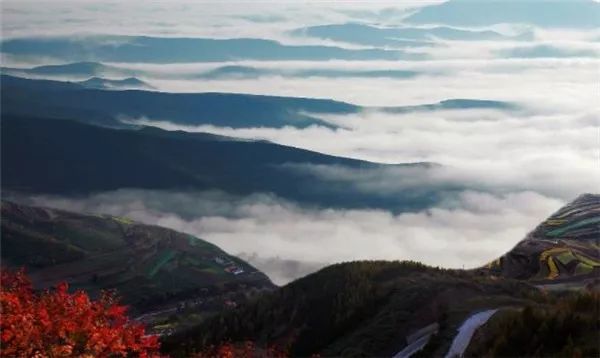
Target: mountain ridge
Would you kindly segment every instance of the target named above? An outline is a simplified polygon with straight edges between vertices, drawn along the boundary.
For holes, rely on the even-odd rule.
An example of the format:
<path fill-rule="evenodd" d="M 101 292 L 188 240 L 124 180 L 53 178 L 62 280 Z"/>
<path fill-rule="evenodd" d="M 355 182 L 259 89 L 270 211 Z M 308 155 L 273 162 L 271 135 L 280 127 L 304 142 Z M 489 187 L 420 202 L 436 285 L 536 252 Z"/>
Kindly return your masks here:
<path fill-rule="evenodd" d="M 490 109 L 508 111 L 520 110 L 520 106 L 511 102 L 477 99 L 448 99 L 432 104 L 391 107 L 363 107 L 349 103 L 325 99 L 210 92 L 200 93 L 169 93 L 137 90 L 117 91 L 109 91 L 96 89 L 87 89 L 76 83 L 47 80 L 32 80 L 2 74 L 1 78 L 3 115 L 14 115 L 34 117 L 74 118 L 84 121 L 113 126 L 124 126 L 119 117 L 165 120 L 178 124 L 193 125 L 212 125 L 224 127 L 241 128 L 263 127 L 280 128 L 287 126 L 302 128 L 318 126 L 334 129 L 339 127 L 318 117 L 325 114 L 336 115 L 357 114 L 365 110 L 376 110 L 392 113 L 404 113 L 412 111 L 450 110 L 465 109 Z M 240 113 L 239 108 L 245 108 Z"/>
<path fill-rule="evenodd" d="M 363 23 L 342 23 L 338 24 L 320 25 L 300 28 L 292 31 L 292 34 L 306 36 L 321 38 L 350 43 L 355 43 L 364 45 L 409 47 L 432 46 L 436 46 L 435 42 L 431 42 L 435 38 L 439 38 L 445 40 L 457 40 L 461 41 L 480 40 L 532 40 L 532 32 L 528 32 L 514 36 L 507 36 L 495 31 L 487 30 L 470 30 L 441 26 L 427 28 L 394 26 L 378 27 Z"/>
<path fill-rule="evenodd" d="M 316 45 L 286 45 L 273 40 L 246 38 L 217 39 L 211 38 L 132 36 L 90 36 L 73 39 L 65 37 L 39 38 L 21 38 L 4 40 L 1 44 L 3 52 L 17 56 L 28 57 L 43 56 L 68 61 L 141 62 L 152 63 L 220 62 L 244 59 L 251 60 L 308 60 L 312 61 L 337 59 L 348 60 L 377 60 L 420 59 L 427 57 L 426 55 L 409 53 L 398 50 L 370 49 L 347 49 L 339 47 Z"/>
<path fill-rule="evenodd" d="M 594 28 L 598 26 L 598 14 L 600 10 L 600 5 L 597 1 L 585 0 L 559 1 L 543 1 L 531 0 L 513 1 L 485 0 L 481 1 L 457 0 L 450 0 L 442 3 L 423 7 L 403 20 L 409 23 L 414 24 L 443 24 L 457 26 L 484 26 L 505 23 L 529 24 L 544 27 L 553 28 Z M 542 3 L 543 11 L 539 10 Z"/>
<path fill-rule="evenodd" d="M 454 186 L 425 188 L 417 193 L 410 189 L 390 196 L 364 191 L 350 183 L 333 184 L 304 170 L 304 166 L 330 165 L 348 169 L 363 170 L 389 168 L 426 169 L 433 164 L 421 163 L 398 165 L 380 164 L 328 155 L 262 141 L 233 140 L 215 135 L 165 131 L 157 128 L 133 129 L 113 129 L 86 124 L 79 121 L 6 116 L 2 120 L 1 143 L 2 168 L 2 191 L 67 195 L 81 195 L 125 188 L 165 190 L 221 190 L 236 195 L 247 195 L 255 193 L 271 193 L 282 198 L 317 207 L 374 208 L 387 208 L 393 211 L 417 210 L 431 205 L 458 188 Z"/>
<path fill-rule="evenodd" d="M 100 77 L 93 77 L 86 80 L 78 82 L 76 82 L 86 88 L 94 89 L 111 90 L 155 90 L 155 88 L 143 81 L 135 77 L 129 77 L 122 79 L 108 79 Z"/>

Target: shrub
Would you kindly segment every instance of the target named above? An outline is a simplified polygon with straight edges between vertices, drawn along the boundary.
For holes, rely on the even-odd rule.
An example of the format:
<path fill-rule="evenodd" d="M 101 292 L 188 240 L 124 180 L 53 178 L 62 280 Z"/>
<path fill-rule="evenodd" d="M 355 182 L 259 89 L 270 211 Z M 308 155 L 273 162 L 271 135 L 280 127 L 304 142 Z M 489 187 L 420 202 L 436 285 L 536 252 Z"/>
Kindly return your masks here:
<path fill-rule="evenodd" d="M 119 305 L 112 294 L 103 294 L 99 300 L 91 300 L 84 291 L 69 293 L 67 283 L 61 283 L 53 290 L 34 292 L 31 283 L 22 270 L 14 272 L 3 268 L 1 272 L 0 291 L 0 337 L 3 355 L 21 357 L 116 356 L 127 356 L 152 357 L 156 356 L 159 348 L 158 337 L 145 335 L 145 326 L 130 321 L 126 315 L 126 307 Z"/>

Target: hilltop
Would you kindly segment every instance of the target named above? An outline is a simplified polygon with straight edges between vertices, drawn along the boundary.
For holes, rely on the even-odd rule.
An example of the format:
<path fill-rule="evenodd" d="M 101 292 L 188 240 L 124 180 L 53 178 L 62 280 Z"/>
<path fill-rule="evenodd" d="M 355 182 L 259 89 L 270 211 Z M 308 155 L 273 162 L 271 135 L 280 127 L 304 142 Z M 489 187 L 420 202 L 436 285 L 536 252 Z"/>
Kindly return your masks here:
<path fill-rule="evenodd" d="M 76 119 L 83 122 L 114 127 L 128 127 L 121 119 L 135 120 L 142 118 L 169 122 L 174 124 L 195 126 L 204 125 L 238 128 L 268 127 L 272 128 L 321 126 L 334 129 L 339 126 L 322 119 L 322 115 L 338 115 L 357 114 L 365 110 L 372 110 L 393 113 L 403 113 L 413 111 L 424 111 L 470 109 L 491 109 L 508 111 L 520 109 L 515 103 L 478 99 L 449 99 L 436 103 L 407 106 L 377 107 L 365 107 L 335 100 L 312 98 L 257 95 L 238 93 L 168 93 L 141 89 L 124 91 L 114 90 L 106 90 L 106 86 L 142 85 L 129 79 L 129 83 L 94 80 L 90 83 L 78 83 L 49 80 L 35 80 L 6 75 L 2 75 L 0 83 L 3 94 L 1 100 L 3 117 L 11 115 L 43 118 Z M 226 73 L 240 73 L 240 67 L 226 70 Z M 362 75 L 379 75 L 373 72 Z M 311 72 L 298 75 L 309 76 Z M 347 75 L 342 71 L 338 75 Z"/>
<path fill-rule="evenodd" d="M 260 344 L 275 344 L 289 348 L 292 356 L 309 356 L 316 353 L 325 356 L 406 356 L 409 351 L 416 356 L 443 356 L 451 349 L 479 356 L 472 352 L 508 352 L 515 356 L 530 355 L 537 351 L 559 356 L 573 352 L 573 341 L 584 354 L 598 355 L 597 343 L 600 333 L 594 326 L 596 318 L 593 307 L 599 303 L 598 297 L 581 289 L 594 287 L 587 282 L 599 279 L 597 259 L 597 241 L 600 236 L 598 195 L 586 194 L 561 209 L 537 228 L 502 260 L 505 273 L 485 269 L 475 270 L 447 270 L 410 262 L 361 261 L 332 265 L 267 294 L 231 312 L 226 312 L 195 327 L 170 337 L 165 341 L 164 349 L 181 357 L 216 342 L 253 340 Z M 576 296 L 565 296 L 564 292 L 548 293 L 537 278 L 545 275 L 544 264 L 557 261 L 558 275 L 579 283 Z M 470 347 L 471 337 L 461 343 L 457 329 L 471 320 L 480 320 L 474 327 L 475 343 Z M 521 345 L 517 337 L 510 334 L 511 330 L 540 333 Z M 534 248 L 523 261 L 522 246 Z M 560 286 L 554 289 L 559 291 L 570 287 Z M 524 324 L 523 317 L 531 319 Z M 485 323 L 491 317 L 490 325 Z"/>
<path fill-rule="evenodd" d="M 97 77 L 94 77 L 87 80 L 79 82 L 77 83 L 86 88 L 111 90 L 124 89 L 150 90 L 155 89 L 151 85 L 134 77 L 127 78 L 118 80 L 114 80 Z"/>
<path fill-rule="evenodd" d="M 141 224 L 122 217 L 103 215 L 87 215 L 49 208 L 29 206 L 2 200 L 1 212 L 2 264 L 12 267 L 25 267 L 36 288 L 49 288 L 60 282 L 68 282 L 73 289 L 83 289 L 93 297 L 99 296 L 101 290 L 116 289 L 123 302 L 132 306 L 133 312 L 138 314 L 162 311 L 174 313 L 179 307 L 194 305 L 199 312 L 216 311 L 233 302 L 240 302 L 253 293 L 274 288 L 268 277 L 246 262 L 225 252 L 216 246 L 196 237 L 161 227 Z"/>

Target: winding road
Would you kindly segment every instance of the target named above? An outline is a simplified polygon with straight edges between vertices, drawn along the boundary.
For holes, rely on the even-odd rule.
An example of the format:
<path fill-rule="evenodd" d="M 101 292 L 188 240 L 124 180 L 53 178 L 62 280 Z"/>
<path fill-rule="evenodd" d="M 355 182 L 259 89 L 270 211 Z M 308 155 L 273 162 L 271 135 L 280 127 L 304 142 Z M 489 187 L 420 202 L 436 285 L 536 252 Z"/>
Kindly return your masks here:
<path fill-rule="evenodd" d="M 447 358 L 462 357 L 470 342 L 475 331 L 489 320 L 499 309 L 493 309 L 484 311 L 474 314 L 464 321 L 458 331 L 458 333 L 453 340 L 452 344 L 448 352 L 444 357 Z"/>
<path fill-rule="evenodd" d="M 410 344 L 401 351 L 392 357 L 395 358 L 408 358 L 425 347 L 425 346 L 428 342 L 431 336 L 432 335 L 425 335 Z"/>

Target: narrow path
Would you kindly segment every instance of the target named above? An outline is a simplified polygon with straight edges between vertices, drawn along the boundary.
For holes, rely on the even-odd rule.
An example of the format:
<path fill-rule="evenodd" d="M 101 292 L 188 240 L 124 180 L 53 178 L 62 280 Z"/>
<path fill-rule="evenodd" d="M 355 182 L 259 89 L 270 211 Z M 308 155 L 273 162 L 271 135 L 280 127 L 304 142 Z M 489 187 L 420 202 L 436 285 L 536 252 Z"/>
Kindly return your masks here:
<path fill-rule="evenodd" d="M 401 351 L 392 357 L 395 358 L 408 358 L 425 347 L 425 346 L 428 342 L 431 336 L 432 335 L 425 335 L 410 344 Z"/>
<path fill-rule="evenodd" d="M 488 310 L 474 314 L 464 321 L 458 331 L 458 333 L 455 337 L 449 350 L 445 357 L 446 358 L 462 357 L 471 340 L 472 337 L 477 328 L 478 328 L 487 322 L 499 309 L 491 309 L 493 310 Z"/>
<path fill-rule="evenodd" d="M 394 358 L 408 358 L 417 352 L 423 349 L 430 339 L 432 335 L 437 333 L 439 329 L 439 324 L 436 322 L 428 325 L 417 330 L 410 335 L 406 338 L 408 345 L 402 350 L 392 357 Z"/>

